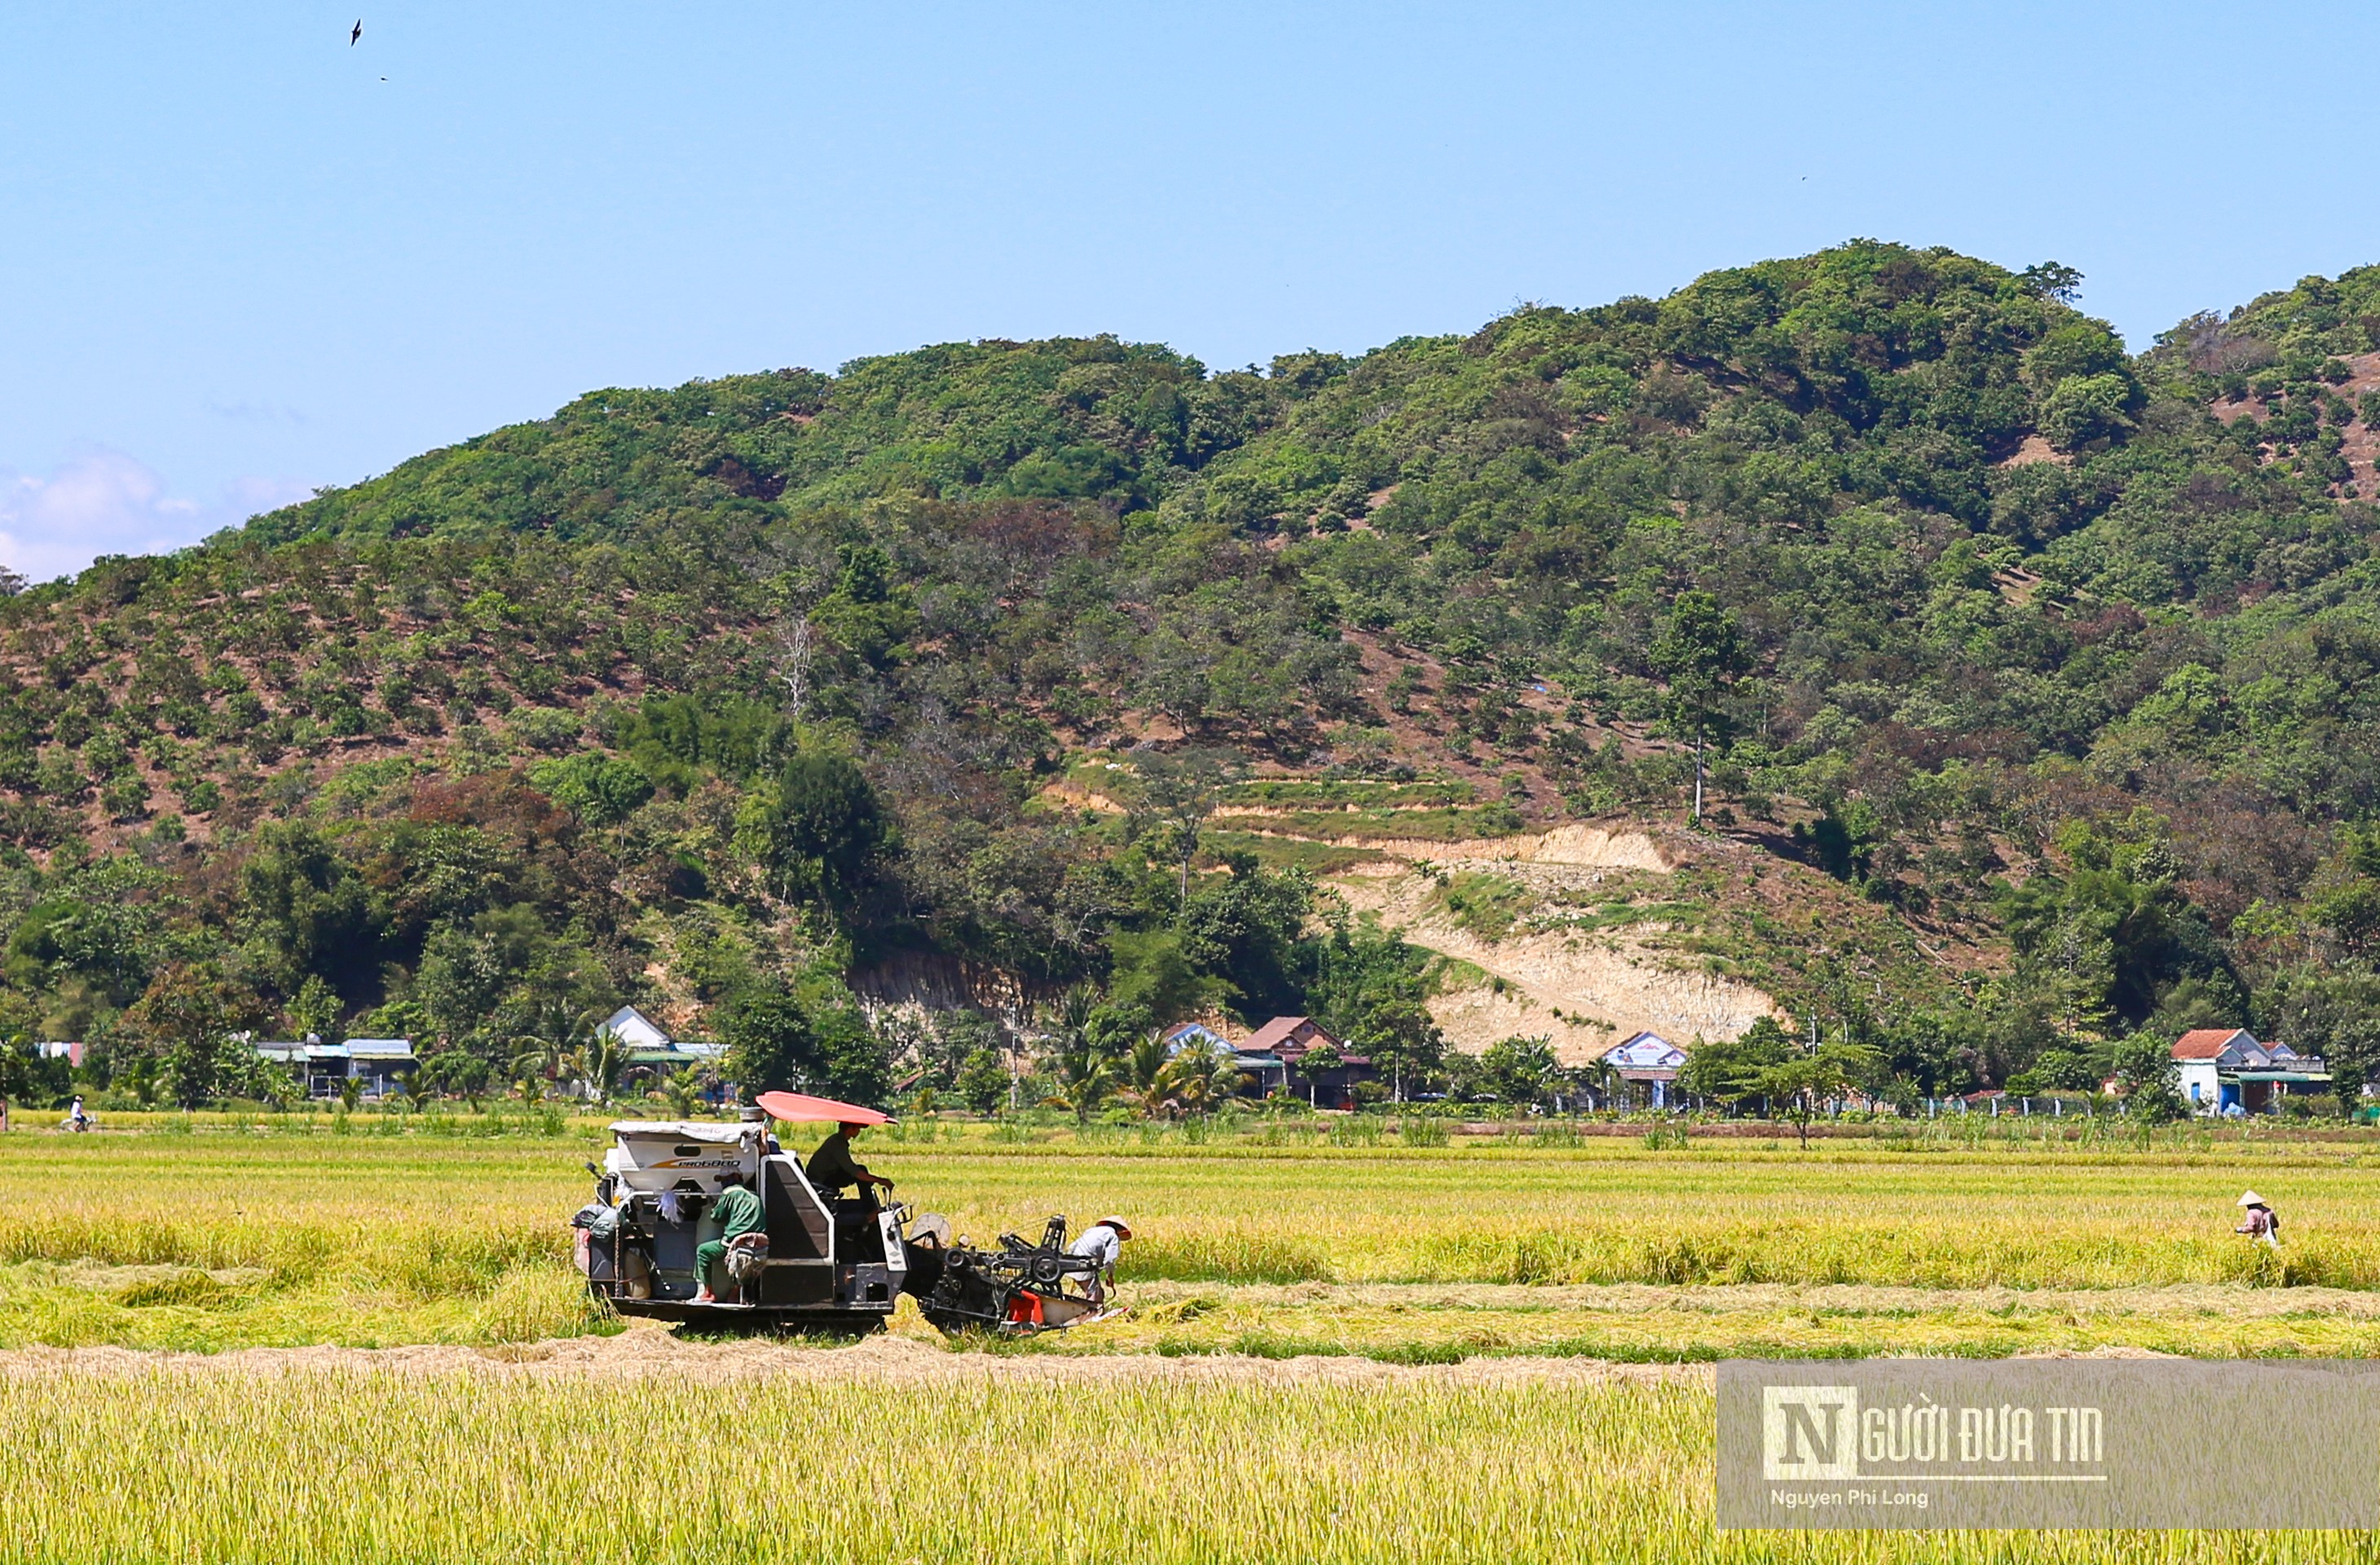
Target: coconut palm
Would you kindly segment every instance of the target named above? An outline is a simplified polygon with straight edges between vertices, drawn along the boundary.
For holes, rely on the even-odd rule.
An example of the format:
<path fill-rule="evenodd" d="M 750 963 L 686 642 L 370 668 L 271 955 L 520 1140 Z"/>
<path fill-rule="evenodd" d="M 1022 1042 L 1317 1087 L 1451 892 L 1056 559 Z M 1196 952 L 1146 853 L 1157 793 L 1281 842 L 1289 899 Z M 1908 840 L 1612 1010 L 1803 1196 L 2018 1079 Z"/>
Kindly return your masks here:
<path fill-rule="evenodd" d="M 1164 1101 L 1189 1115 L 1210 1113 L 1242 1091 L 1250 1080 L 1230 1051 L 1208 1039 L 1201 1038 L 1187 1043 L 1167 1062 L 1160 1074 L 1159 1087 Z"/>
<path fill-rule="evenodd" d="M 607 1103 L 617 1091 L 628 1066 L 628 1046 L 610 1028 L 599 1028 L 589 1041 L 573 1053 L 565 1068 L 586 1086 L 592 1102 Z"/>
<path fill-rule="evenodd" d="M 1097 996 L 1086 986 L 1071 988 L 1043 1016 L 1050 1047 L 1048 1060 L 1060 1089 L 1043 1099 L 1048 1106 L 1067 1109 L 1085 1121 L 1116 1086 L 1115 1060 L 1093 1037 L 1090 1024 Z"/>
<path fill-rule="evenodd" d="M 1045 1106 L 1068 1110 L 1086 1121 L 1098 1105 L 1112 1094 L 1115 1085 L 1115 1061 L 1087 1044 L 1060 1048 L 1051 1054 L 1050 1061 L 1058 1089 L 1043 1098 Z"/>
<path fill-rule="evenodd" d="M 1172 1058 L 1163 1033 L 1153 1033 L 1136 1042 L 1121 1063 L 1117 1096 L 1132 1103 L 1145 1118 L 1160 1118 L 1168 1111 L 1171 1098 L 1169 1070 Z"/>
<path fill-rule="evenodd" d="M 600 1019 L 594 1011 L 578 1011 L 556 999 L 539 1001 L 530 1011 L 527 1026 L 509 1040 L 516 1051 L 511 1068 L 516 1073 L 531 1074 L 549 1084 L 559 1083 L 580 1062 L 584 1053 L 596 1040 Z"/>

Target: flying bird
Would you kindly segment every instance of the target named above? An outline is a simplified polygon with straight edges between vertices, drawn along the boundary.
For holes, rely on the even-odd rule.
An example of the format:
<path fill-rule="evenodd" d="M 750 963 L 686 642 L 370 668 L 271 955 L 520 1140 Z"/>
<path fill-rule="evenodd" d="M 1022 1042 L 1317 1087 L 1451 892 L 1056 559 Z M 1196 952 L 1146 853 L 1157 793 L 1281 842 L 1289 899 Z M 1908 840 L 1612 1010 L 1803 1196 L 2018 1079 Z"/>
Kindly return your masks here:
<path fill-rule="evenodd" d="M 351 30 L 350 41 L 351 48 L 359 41 L 362 24 L 359 18 L 355 23 Z"/>

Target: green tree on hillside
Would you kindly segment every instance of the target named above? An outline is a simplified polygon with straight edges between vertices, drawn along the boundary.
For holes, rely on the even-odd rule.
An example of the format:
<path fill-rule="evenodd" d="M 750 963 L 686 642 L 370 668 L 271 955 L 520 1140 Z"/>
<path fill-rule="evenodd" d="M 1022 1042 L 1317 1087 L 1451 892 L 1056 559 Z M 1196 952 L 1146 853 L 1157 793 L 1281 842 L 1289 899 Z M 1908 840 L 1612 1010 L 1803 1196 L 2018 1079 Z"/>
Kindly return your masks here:
<path fill-rule="evenodd" d="M 848 756 L 807 748 L 787 764 L 772 785 L 756 794 L 744 809 L 739 835 L 761 861 L 771 893 L 788 900 L 814 902 L 846 920 L 856 916 L 862 899 L 875 885 L 881 863 L 897 841 L 895 830 L 862 770 Z"/>
<path fill-rule="evenodd" d="M 2003 894 L 2000 904 L 2019 959 L 2066 997 L 2065 1028 L 2084 1033 L 2147 1022 L 2181 984 L 2194 981 L 2203 1004 L 2234 1025 L 2244 1019 L 2245 1001 L 2230 964 L 2204 913 L 2190 902 L 2171 851 L 2158 839 L 2124 840 L 2076 824 L 2060 837 L 2070 863 L 2066 875 L 2045 871 Z"/>
<path fill-rule="evenodd" d="M 1195 747 L 1141 758 L 1135 764 L 1136 803 L 1147 819 L 1163 826 L 1170 835 L 1171 851 L 1180 868 L 1180 909 L 1186 915 L 1189 906 L 1191 867 L 1199 847 L 1204 824 L 1245 768 L 1239 758 L 1227 751 Z"/>
<path fill-rule="evenodd" d="M 763 1090 L 789 1089 L 873 1106 L 888 1098 L 892 1087 L 890 1054 L 838 975 L 829 968 L 818 966 L 791 977 L 772 977 L 755 980 L 726 1005 L 719 1032 L 728 1049 L 724 1069 L 748 1098 Z"/>
<path fill-rule="evenodd" d="M 1724 731 L 1720 702 L 1729 686 L 1752 665 L 1736 617 L 1710 592 L 1695 589 L 1680 594 L 1648 652 L 1648 662 L 1665 683 L 1672 710 L 1682 725 L 1692 728 L 1694 745 L 1694 783 L 1692 819 L 1698 826 L 1702 819 L 1706 774 L 1705 753 L 1706 737 Z"/>

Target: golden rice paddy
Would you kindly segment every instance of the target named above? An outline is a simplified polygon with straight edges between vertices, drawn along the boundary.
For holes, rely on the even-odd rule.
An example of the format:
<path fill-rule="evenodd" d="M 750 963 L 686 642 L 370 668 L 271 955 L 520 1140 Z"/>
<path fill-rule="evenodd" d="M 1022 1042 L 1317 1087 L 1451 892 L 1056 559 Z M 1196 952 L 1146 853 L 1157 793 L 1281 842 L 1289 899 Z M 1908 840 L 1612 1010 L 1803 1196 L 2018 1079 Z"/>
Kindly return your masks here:
<path fill-rule="evenodd" d="M 913 1316 L 858 1348 L 693 1342 L 646 1325 L 625 1334 L 574 1286 L 563 1222 L 584 1196 L 593 1125 L 552 1136 L 329 1133 L 222 1122 L 186 1133 L 0 1137 L 0 1411 L 19 1471 L 72 1477 L 17 1486 L 5 1530 L 11 1557 L 40 1560 L 804 1559 L 2243 1559 L 2357 1557 L 2350 1540 L 2307 1536 L 1718 1534 L 1711 1521 L 1711 1358 L 2151 1352 L 2220 1356 L 2370 1355 L 2380 1348 L 2380 1224 L 2367 1141 L 2168 1141 L 2146 1147 L 2033 1140 L 1694 1144 L 1688 1151 L 1593 1137 L 1566 1146 L 1459 1137 L 1448 1147 L 1330 1146 L 1310 1138 L 942 1135 L 863 1143 L 863 1156 L 976 1239 L 1120 1210 L 1135 1222 L 1123 1320 L 1023 1344 L 943 1343 Z M 2276 1256 L 2235 1238 L 2231 1201 L 2251 1183 L 2282 1211 L 2286 1247 Z"/>

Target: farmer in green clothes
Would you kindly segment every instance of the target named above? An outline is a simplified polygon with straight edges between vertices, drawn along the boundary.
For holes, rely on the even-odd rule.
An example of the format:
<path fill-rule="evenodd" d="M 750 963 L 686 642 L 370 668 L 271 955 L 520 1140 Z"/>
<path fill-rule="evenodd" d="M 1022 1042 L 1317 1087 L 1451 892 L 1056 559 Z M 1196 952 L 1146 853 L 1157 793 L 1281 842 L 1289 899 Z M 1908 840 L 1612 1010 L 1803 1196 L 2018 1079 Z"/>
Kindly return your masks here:
<path fill-rule="evenodd" d="M 692 1302 L 699 1305 L 720 1303 L 712 1289 L 713 1268 L 722 1260 L 734 1240 L 763 1229 L 760 1201 L 747 1174 L 736 1172 L 722 1176 L 722 1187 L 712 1200 L 709 1216 L 721 1221 L 720 1236 L 698 1245 L 695 1253 L 698 1292 Z"/>

